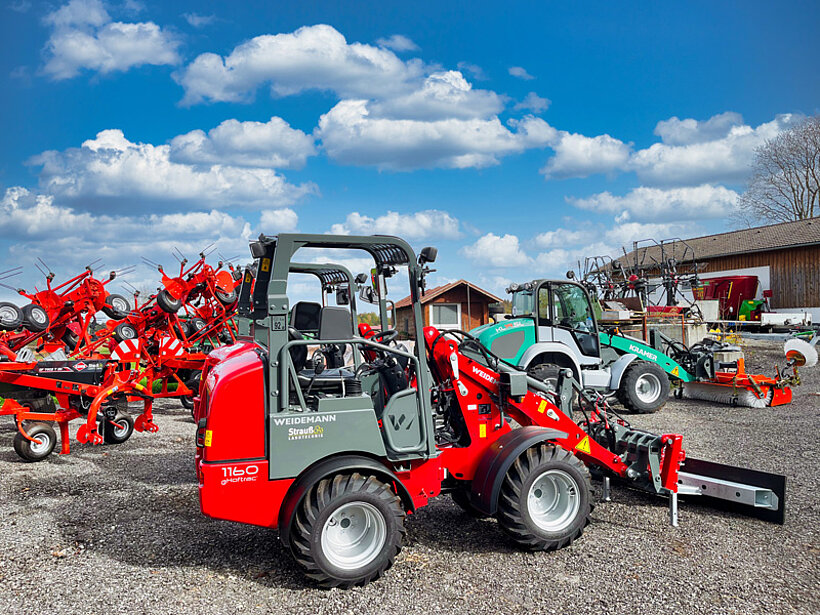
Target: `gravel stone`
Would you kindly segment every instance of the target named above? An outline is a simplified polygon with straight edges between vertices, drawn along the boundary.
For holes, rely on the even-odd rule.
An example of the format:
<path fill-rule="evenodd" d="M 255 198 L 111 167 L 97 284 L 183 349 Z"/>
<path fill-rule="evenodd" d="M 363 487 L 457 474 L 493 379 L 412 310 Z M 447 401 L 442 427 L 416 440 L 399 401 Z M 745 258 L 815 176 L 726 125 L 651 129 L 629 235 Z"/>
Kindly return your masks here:
<path fill-rule="evenodd" d="M 72 454 L 33 464 L 23 464 L 12 450 L 13 422 L 7 418 L 0 421 L 0 613 L 103 614 L 116 613 L 185 614 L 286 613 L 295 614 L 450 613 L 696 614 L 803 614 L 820 612 L 820 504 L 817 486 L 820 481 L 820 370 L 802 370 L 803 383 L 790 406 L 761 409 L 736 408 L 689 400 L 671 400 L 659 414 L 628 417 L 635 426 L 658 433 L 681 432 L 688 455 L 787 475 L 787 524 L 780 526 L 714 509 L 692 501 L 681 501 L 679 529 L 668 526 L 666 501 L 615 486 L 611 503 L 598 503 L 583 537 L 570 547 L 551 553 L 522 553 L 512 546 L 493 520 L 476 520 L 466 515 L 447 497 L 439 498 L 407 520 L 408 540 L 392 569 L 379 582 L 347 591 L 317 589 L 303 576 L 272 530 L 206 518 L 200 514 L 193 463 L 194 425 L 176 401 L 159 401 L 156 411 L 159 434 L 135 434 L 125 445 L 93 447 L 72 442 Z M 783 361 L 779 343 L 756 341 L 746 343 L 748 369 L 771 375 L 775 363 Z"/>

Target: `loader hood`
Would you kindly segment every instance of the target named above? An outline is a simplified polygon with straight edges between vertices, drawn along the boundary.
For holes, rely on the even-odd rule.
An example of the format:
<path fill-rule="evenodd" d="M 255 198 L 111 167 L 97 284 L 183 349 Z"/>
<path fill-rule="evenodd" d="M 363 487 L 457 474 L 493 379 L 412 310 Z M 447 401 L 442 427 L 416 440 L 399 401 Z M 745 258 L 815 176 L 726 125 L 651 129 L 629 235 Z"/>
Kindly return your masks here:
<path fill-rule="evenodd" d="M 526 350 L 536 342 L 535 321 L 531 318 L 515 318 L 498 323 L 486 325 L 473 329 L 470 333 L 495 355 L 515 365 L 519 365 L 521 358 Z"/>

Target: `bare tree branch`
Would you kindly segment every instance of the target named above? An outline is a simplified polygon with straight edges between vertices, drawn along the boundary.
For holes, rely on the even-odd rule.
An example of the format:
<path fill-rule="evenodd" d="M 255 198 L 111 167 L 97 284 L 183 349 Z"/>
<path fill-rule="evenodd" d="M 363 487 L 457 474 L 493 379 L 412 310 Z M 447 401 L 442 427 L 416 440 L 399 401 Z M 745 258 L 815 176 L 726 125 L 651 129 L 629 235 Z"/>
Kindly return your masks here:
<path fill-rule="evenodd" d="M 738 203 L 741 217 L 772 223 L 806 219 L 820 215 L 820 121 L 820 116 L 814 116 L 771 139 L 757 149 L 753 172 L 746 191 L 740 198 Z"/>

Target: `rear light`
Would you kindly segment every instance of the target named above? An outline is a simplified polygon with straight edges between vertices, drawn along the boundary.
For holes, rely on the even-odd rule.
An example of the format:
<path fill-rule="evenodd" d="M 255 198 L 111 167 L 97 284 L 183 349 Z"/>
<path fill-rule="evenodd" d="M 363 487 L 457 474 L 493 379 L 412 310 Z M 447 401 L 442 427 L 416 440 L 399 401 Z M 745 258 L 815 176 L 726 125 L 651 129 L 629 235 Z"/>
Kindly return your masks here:
<path fill-rule="evenodd" d="M 203 416 L 199 421 L 197 425 L 196 438 L 196 446 L 199 448 L 203 448 L 206 446 L 207 428 L 207 418 Z"/>

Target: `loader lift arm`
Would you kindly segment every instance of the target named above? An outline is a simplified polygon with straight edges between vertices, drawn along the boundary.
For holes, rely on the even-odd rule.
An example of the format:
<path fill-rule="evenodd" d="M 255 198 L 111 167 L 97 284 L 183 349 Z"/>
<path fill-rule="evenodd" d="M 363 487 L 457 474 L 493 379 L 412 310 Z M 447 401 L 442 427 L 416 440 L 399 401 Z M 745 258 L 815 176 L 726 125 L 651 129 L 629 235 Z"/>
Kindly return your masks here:
<path fill-rule="evenodd" d="M 588 466 L 598 467 L 608 476 L 623 480 L 631 487 L 670 498 L 670 522 L 677 525 L 677 497 L 679 493 L 686 495 L 703 495 L 736 504 L 771 521 L 783 523 L 785 478 L 771 475 L 692 460 L 688 465 L 680 434 L 655 435 L 632 427 L 612 410 L 601 396 L 581 391 L 585 418 L 577 423 L 555 403 L 571 396 L 561 388 L 574 387 L 580 391 L 580 385 L 568 374 L 563 374 L 557 393 L 538 381 L 523 374 L 491 353 L 468 333 L 459 331 L 440 332 L 429 326 L 424 332 L 429 354 L 441 383 L 439 392 L 461 407 L 470 442 L 492 439 L 511 429 L 508 418 L 523 427 L 534 426 L 559 432 L 549 441 L 571 452 Z M 526 389 L 511 383 L 526 377 Z M 483 415 L 472 410 L 485 406 Z M 483 420 L 483 416 L 497 417 L 491 421 Z M 454 461 L 448 460 L 447 465 L 452 468 Z"/>

